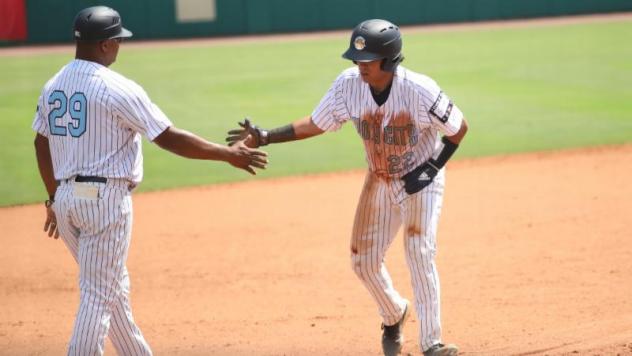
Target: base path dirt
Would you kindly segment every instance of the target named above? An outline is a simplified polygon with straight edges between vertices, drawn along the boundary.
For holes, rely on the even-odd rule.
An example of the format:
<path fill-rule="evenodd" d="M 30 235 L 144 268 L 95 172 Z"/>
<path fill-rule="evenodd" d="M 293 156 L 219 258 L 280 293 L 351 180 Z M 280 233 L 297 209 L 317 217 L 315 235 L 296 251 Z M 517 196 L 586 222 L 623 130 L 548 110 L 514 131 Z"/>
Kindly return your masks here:
<path fill-rule="evenodd" d="M 156 355 L 379 355 L 381 330 L 377 309 L 350 267 L 349 235 L 364 172 L 348 172 L 139 194 L 135 194 L 135 223 L 128 266 L 131 274 L 133 311 Z M 438 236 L 438 263 L 442 287 L 442 316 L 445 341 L 457 343 L 465 355 L 632 355 L 632 154 L 632 144 L 623 146 L 458 161 L 449 164 L 445 203 Z M 0 209 L 2 244 L 0 251 L 0 355 L 64 354 L 78 303 L 77 268 L 62 242 L 46 238 L 42 231 L 44 206 L 23 206 Z M 413 298 L 404 259 L 402 238 L 398 236 L 386 259 L 397 288 L 408 298 Z M 413 316 L 406 326 L 405 354 L 419 355 L 417 337 L 418 323 Z M 105 354 L 115 354 L 109 343 Z"/>

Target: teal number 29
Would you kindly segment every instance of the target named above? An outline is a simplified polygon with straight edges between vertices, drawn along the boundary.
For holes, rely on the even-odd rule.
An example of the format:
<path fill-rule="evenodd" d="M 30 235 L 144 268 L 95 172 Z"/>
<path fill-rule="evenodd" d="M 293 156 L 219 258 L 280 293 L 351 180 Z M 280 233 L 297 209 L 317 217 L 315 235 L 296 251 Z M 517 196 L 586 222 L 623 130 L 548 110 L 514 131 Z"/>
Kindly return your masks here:
<path fill-rule="evenodd" d="M 63 91 L 55 90 L 51 94 L 48 100 L 49 105 L 55 106 L 50 112 L 48 116 L 51 134 L 61 136 L 66 136 L 69 130 L 71 137 L 80 137 L 86 132 L 87 110 L 87 100 L 85 96 L 82 92 L 76 92 L 68 99 L 66 95 Z M 57 119 L 61 118 L 68 112 L 72 120 L 67 126 L 57 125 Z"/>

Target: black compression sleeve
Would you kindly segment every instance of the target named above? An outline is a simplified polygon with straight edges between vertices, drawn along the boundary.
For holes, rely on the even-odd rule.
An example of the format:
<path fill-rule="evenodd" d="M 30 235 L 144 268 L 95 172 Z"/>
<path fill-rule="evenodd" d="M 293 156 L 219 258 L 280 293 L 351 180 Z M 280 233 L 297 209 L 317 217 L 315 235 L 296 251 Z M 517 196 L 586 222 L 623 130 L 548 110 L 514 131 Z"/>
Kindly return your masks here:
<path fill-rule="evenodd" d="M 434 157 L 429 162 L 437 168 L 437 169 L 441 169 L 447 162 L 451 157 L 458 147 L 458 145 L 449 140 L 445 135 L 442 138 L 443 147 L 436 152 Z"/>
<path fill-rule="evenodd" d="M 296 140 L 295 132 L 292 123 L 284 126 L 270 130 L 268 134 L 269 140 L 268 138 L 269 143 L 278 143 Z"/>

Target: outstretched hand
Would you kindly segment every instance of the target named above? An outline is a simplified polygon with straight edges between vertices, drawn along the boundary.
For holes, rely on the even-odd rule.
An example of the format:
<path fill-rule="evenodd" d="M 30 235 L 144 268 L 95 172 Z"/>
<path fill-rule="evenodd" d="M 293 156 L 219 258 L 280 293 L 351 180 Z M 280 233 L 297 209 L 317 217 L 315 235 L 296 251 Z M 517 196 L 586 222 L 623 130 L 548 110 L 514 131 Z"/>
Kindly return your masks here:
<path fill-rule="evenodd" d="M 229 146 L 233 146 L 235 144 L 239 141 L 243 141 L 245 145 L 251 148 L 257 148 L 267 144 L 263 138 L 267 138 L 267 131 L 263 130 L 252 124 L 248 118 L 245 118 L 243 122 L 238 123 L 241 128 L 242 129 L 230 130 L 226 139 Z"/>
<path fill-rule="evenodd" d="M 228 146 L 229 154 L 228 162 L 235 167 L 245 170 L 254 175 L 256 175 L 255 168 L 261 169 L 265 169 L 268 162 L 266 152 L 251 148 L 246 145 L 246 140 L 244 139 L 234 141 Z"/>

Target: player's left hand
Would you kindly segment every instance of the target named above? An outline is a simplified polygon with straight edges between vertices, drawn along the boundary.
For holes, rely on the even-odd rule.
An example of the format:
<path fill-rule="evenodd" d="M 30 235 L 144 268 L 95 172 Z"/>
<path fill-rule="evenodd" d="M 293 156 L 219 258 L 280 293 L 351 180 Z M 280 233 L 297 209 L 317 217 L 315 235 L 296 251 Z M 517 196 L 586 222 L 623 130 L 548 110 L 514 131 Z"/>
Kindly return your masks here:
<path fill-rule="evenodd" d="M 57 221 L 55 213 L 53 209 L 53 205 L 52 204 L 46 207 L 46 215 L 47 213 L 46 221 L 44 227 L 44 231 L 47 232 L 49 237 L 53 237 L 53 234 L 55 239 L 59 239 L 59 230 L 57 225 Z"/>
<path fill-rule="evenodd" d="M 403 176 L 401 178 L 405 183 L 404 187 L 406 192 L 409 194 L 414 194 L 422 190 L 429 185 L 430 185 L 438 173 L 437 168 L 429 162 L 424 162 L 424 163 Z"/>

